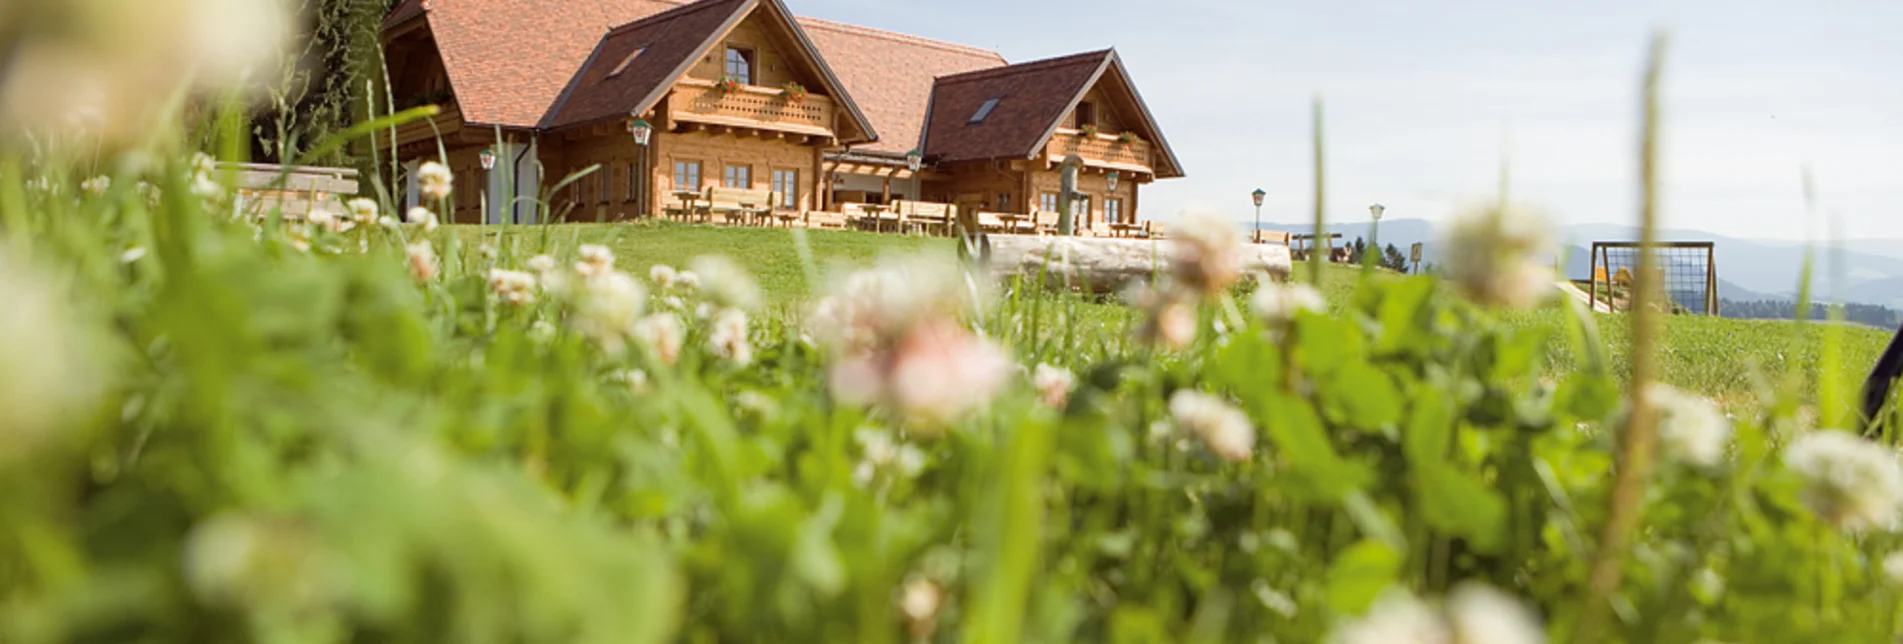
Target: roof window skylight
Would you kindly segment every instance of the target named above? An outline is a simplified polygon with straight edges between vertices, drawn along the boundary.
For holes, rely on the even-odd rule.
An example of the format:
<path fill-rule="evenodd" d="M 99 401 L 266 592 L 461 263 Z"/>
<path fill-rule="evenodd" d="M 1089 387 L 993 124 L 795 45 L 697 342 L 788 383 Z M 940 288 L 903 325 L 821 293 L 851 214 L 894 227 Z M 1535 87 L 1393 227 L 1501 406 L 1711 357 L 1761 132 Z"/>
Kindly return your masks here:
<path fill-rule="evenodd" d="M 970 124 L 982 123 L 996 107 L 1001 99 L 1001 97 L 992 97 L 985 101 L 972 116 L 968 122 Z"/>

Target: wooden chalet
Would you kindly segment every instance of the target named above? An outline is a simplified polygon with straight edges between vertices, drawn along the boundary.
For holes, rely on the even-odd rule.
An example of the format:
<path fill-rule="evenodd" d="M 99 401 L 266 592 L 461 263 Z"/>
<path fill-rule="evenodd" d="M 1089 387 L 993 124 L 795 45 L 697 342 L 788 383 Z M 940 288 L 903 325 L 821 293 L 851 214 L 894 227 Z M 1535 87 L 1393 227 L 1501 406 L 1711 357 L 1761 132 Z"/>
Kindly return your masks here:
<path fill-rule="evenodd" d="M 539 191 L 583 168 L 600 170 L 553 193 L 551 206 L 574 221 L 622 220 L 684 210 L 690 197 L 720 193 L 781 214 L 782 221 L 837 221 L 824 214 L 903 201 L 954 204 L 969 218 L 981 213 L 1034 224 L 1055 220 L 1060 163 L 1071 154 L 1081 159 L 1077 225 L 1100 233 L 1137 221 L 1138 188 L 1152 180 L 1182 176 L 1182 170 L 1114 50 L 1011 65 L 993 51 L 792 15 L 781 0 L 586 0 L 405 0 L 384 21 L 383 37 L 398 109 L 429 103 L 443 106 L 434 120 L 409 124 L 378 142 L 408 167 L 443 157 L 458 177 L 452 221 L 530 222 Z M 652 127 L 646 146 L 637 143 L 629 128 L 638 121 Z M 914 150 L 923 154 L 921 169 L 912 172 L 905 157 Z"/>

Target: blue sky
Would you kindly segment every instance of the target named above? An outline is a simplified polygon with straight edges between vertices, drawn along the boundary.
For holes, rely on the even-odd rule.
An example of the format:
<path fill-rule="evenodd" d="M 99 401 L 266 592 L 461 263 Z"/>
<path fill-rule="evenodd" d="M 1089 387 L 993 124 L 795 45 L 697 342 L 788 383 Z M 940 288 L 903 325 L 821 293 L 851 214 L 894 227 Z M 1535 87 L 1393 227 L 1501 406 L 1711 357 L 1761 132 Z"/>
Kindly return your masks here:
<path fill-rule="evenodd" d="M 1665 223 L 1749 238 L 1803 239 L 1830 235 L 1830 226 L 1804 217 L 1799 169 L 1812 167 L 1825 216 L 1840 216 L 1845 236 L 1903 239 L 1903 42 L 1903 0 L 1801 3 L 1758 0 L 1564 3 L 1487 0 L 1278 2 L 1227 0 L 1136 1 L 884 0 L 789 0 L 797 13 L 996 49 L 1014 63 L 1113 45 L 1119 50 L 1190 176 L 1149 186 L 1141 204 L 1144 216 L 1166 220 L 1189 210 L 1249 218 L 1248 191 L 1265 188 L 1264 222 L 1306 221 L 1312 208 L 1309 109 L 1315 95 L 1326 105 L 1329 219 L 1365 218 L 1368 203 L 1384 203 L 1389 217 L 1439 219 L 1495 194 L 1502 148 L 1507 149 L 1513 195 L 1562 223 L 1635 221 L 1638 82 L 1648 37 L 1661 28 L 1672 38 L 1666 76 Z"/>

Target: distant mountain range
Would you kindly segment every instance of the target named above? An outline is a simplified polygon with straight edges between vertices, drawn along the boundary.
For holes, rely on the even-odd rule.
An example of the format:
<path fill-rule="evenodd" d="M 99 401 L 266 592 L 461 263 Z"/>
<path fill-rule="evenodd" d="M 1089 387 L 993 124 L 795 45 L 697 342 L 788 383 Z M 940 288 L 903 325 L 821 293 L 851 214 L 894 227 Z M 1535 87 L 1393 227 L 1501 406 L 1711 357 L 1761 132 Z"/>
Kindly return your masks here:
<path fill-rule="evenodd" d="M 1714 241 L 1720 298 L 1739 301 L 1794 301 L 1808 250 L 1798 242 L 1741 239 L 1698 230 L 1661 230 L 1660 241 Z M 1817 250 L 1814 254 L 1812 292 L 1814 299 L 1822 301 L 1839 298 L 1843 301 L 1903 308 L 1903 240 L 1853 240 Z M 1635 241 L 1639 235 L 1635 227 L 1609 224 L 1582 224 L 1563 227 L 1557 231 L 1566 277 L 1585 280 L 1590 276 L 1590 244 L 1596 241 Z M 1439 264 L 1447 249 L 1441 247 L 1434 223 L 1417 219 L 1383 220 L 1379 228 L 1381 246 L 1392 243 L 1405 253 L 1412 243 L 1423 242 L 1423 264 Z M 1368 222 L 1332 224 L 1328 231 L 1341 234 L 1347 243 L 1370 234 Z M 1841 290 L 1831 288 L 1832 262 L 1840 262 L 1844 278 Z M 1263 229 L 1311 232 L 1307 226 L 1264 224 Z"/>

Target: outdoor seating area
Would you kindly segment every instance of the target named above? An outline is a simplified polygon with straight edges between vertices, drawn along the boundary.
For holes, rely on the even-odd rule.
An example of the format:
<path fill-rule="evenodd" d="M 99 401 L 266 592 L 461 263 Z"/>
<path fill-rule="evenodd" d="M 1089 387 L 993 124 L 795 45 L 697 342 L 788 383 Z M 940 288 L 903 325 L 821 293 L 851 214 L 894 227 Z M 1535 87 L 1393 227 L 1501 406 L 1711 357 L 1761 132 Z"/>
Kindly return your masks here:
<path fill-rule="evenodd" d="M 837 210 L 817 211 L 778 209 L 771 205 L 780 201 L 780 194 L 764 190 L 709 187 L 699 191 L 676 191 L 662 211 L 663 218 L 682 222 L 734 226 L 804 227 L 915 235 L 954 236 L 960 228 L 991 234 L 1030 235 L 1056 235 L 1060 218 L 1055 211 L 1037 211 L 1030 214 L 983 211 L 962 214 L 958 206 L 949 203 L 897 200 L 889 204 L 837 203 Z M 1150 221 L 1109 223 L 1099 222 L 1092 226 L 1079 225 L 1075 231 L 1078 236 L 1140 239 L 1160 239 L 1166 236 L 1164 223 Z"/>

